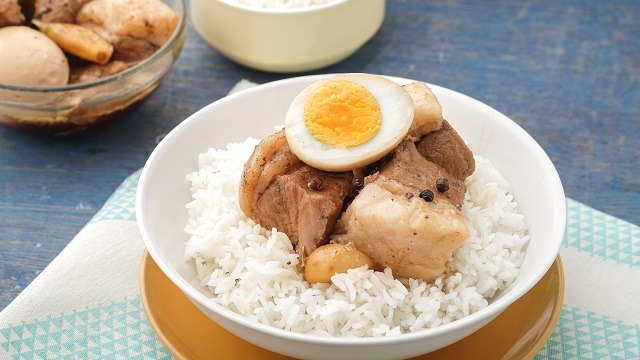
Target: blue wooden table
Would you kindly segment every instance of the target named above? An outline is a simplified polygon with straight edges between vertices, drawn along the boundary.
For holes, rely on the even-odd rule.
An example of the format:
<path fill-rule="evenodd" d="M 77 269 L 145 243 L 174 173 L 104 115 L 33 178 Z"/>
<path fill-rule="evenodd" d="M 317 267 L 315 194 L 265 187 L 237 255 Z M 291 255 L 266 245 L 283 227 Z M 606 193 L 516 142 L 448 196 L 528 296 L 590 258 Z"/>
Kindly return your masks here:
<path fill-rule="evenodd" d="M 636 224 L 640 224 L 640 60 L 640 2 L 633 0 L 609 2 L 592 0 L 556 1 L 456 1 L 388 0 L 386 19 L 379 33 L 351 58 L 317 73 L 350 72 L 367 72 L 424 80 L 462 92 L 488 104 L 511 117 L 532 135 L 548 153 L 559 171 L 567 196 Z M 242 78 L 261 83 L 298 75 L 257 72 L 233 63 L 206 44 L 190 26 L 181 58 L 163 84 L 142 107 L 106 129 L 72 138 L 47 138 L 0 127 L 0 311 L 34 279 L 88 221 L 125 177 L 141 167 L 161 136 L 201 107 L 224 96 L 234 84 Z"/>

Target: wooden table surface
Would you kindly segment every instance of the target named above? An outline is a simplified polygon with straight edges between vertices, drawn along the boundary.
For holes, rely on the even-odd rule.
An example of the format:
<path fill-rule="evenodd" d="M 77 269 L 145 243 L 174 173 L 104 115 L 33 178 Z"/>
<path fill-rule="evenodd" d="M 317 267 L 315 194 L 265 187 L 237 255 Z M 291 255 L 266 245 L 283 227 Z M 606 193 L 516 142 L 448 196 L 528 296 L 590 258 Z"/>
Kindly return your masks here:
<path fill-rule="evenodd" d="M 533 136 L 547 152 L 559 171 L 567 196 L 635 224 L 640 224 L 640 22 L 640 2 L 633 0 L 611 2 L 591 0 L 556 1 L 388 0 L 386 18 L 378 34 L 349 59 L 315 73 L 364 72 L 398 76 L 426 81 L 456 90 L 488 104 L 509 116 Z M 272 74 L 252 70 L 229 61 L 203 41 L 190 24 L 184 49 L 173 70 L 161 86 L 143 106 L 108 128 L 73 138 L 49 138 L 0 128 L 0 310 L 4 307 L 37 276 L 99 209 L 124 178 L 143 166 L 158 139 L 195 111 L 225 95 L 236 82 L 243 78 L 262 83 L 301 74 Z"/>

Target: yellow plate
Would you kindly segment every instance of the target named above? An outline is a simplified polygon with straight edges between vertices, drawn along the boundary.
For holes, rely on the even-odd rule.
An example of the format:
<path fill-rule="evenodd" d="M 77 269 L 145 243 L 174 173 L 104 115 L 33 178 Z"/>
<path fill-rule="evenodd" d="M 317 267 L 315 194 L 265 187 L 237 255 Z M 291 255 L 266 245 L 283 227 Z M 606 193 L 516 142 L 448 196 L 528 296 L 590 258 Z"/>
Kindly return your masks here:
<path fill-rule="evenodd" d="M 146 314 L 155 333 L 171 354 L 177 359 L 291 359 L 269 351 L 242 340 L 225 330 L 197 309 L 183 293 L 164 274 L 145 250 L 140 277 L 142 303 Z M 531 359 L 544 345 L 550 336 L 556 324 L 561 311 L 564 292 L 564 275 L 559 256 L 545 276 L 527 293 L 486 326 L 464 339 L 440 350 L 413 359 L 461 359 L 465 358 L 484 359 Z"/>

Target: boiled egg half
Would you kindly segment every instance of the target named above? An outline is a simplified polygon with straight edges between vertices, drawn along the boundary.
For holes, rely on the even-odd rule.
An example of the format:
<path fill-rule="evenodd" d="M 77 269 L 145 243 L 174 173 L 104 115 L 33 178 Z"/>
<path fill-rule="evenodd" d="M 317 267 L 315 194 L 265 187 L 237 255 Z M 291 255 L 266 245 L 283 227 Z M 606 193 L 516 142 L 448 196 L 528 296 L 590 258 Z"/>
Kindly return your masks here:
<path fill-rule="evenodd" d="M 292 152 L 308 165 L 326 171 L 345 171 L 360 168 L 378 160 L 395 148 L 407 134 L 414 117 L 414 103 L 409 94 L 398 84 L 386 78 L 375 75 L 354 73 L 336 75 L 313 83 L 298 94 L 289 107 L 285 121 L 285 134 Z"/>

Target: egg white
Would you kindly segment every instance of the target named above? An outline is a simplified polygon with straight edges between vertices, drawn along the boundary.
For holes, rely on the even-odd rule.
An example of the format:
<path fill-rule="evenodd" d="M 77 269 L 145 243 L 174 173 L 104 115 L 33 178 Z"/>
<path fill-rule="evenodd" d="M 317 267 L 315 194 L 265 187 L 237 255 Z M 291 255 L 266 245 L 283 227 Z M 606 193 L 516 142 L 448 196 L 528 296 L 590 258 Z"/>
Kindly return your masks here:
<path fill-rule="evenodd" d="M 380 76 L 367 74 L 353 73 L 351 74 L 341 74 L 320 80 L 310 85 L 297 95 L 287 111 L 285 122 L 285 135 L 292 152 L 308 165 L 326 171 L 347 171 L 363 167 L 380 159 L 396 147 L 406 135 L 411 125 L 414 115 L 414 104 L 410 95 L 399 84 Z M 382 119 L 382 123 L 377 134 L 368 141 L 360 145 L 348 148 L 335 147 L 318 141 L 307 129 L 304 119 L 304 109 L 309 96 L 322 85 L 336 81 L 349 81 L 360 85 L 367 89 L 376 100 L 380 108 Z"/>

